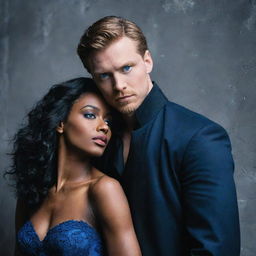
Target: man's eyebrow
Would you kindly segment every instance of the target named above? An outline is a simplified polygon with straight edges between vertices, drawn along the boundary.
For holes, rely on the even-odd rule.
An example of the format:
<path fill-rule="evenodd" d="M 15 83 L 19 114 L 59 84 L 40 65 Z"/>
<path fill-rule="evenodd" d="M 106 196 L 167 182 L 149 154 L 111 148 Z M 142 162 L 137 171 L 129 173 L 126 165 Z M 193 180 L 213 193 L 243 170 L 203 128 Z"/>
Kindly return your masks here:
<path fill-rule="evenodd" d="M 119 65 L 121 66 L 116 67 L 116 70 L 122 69 L 123 67 L 128 66 L 134 66 L 135 62 L 136 61 L 131 61 L 133 60 L 129 61 L 128 61 L 122 64 Z M 111 74 L 111 72 L 107 70 L 101 69 L 97 70 L 96 69 L 93 73 L 94 75 L 107 74 Z"/>
<path fill-rule="evenodd" d="M 86 107 L 94 109 L 98 111 L 101 110 L 97 107 L 92 105 L 86 105 L 81 108 L 79 109 L 82 110 L 84 108 L 88 108 Z"/>
<path fill-rule="evenodd" d="M 98 69 L 94 70 L 93 74 L 100 74 L 105 73 L 109 73 L 106 69 L 102 68 L 100 69 Z"/>
<path fill-rule="evenodd" d="M 104 74 L 102 73 L 106 73 L 108 72 L 100 71 L 94 71 L 93 74 L 95 75 Z"/>

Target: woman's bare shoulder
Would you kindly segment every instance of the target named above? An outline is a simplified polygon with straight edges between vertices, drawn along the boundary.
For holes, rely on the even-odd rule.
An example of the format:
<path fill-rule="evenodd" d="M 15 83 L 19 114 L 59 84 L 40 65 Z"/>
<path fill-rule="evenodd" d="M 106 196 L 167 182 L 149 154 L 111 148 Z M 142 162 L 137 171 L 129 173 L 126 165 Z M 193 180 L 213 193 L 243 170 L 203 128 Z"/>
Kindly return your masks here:
<path fill-rule="evenodd" d="M 99 197 L 104 196 L 104 197 L 108 195 L 110 193 L 115 193 L 121 190 L 122 192 L 122 189 L 120 183 L 115 179 L 99 171 L 98 173 L 98 177 L 95 181 L 91 186 L 91 191 L 92 195 Z"/>

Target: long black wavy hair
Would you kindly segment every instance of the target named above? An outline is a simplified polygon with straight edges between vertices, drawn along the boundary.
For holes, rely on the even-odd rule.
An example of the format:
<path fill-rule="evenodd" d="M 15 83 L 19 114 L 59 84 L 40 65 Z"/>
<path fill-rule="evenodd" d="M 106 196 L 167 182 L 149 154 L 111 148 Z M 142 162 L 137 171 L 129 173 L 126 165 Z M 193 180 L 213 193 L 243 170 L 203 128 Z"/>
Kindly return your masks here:
<path fill-rule="evenodd" d="M 38 206 L 46 196 L 49 190 L 56 182 L 57 172 L 57 158 L 58 136 L 55 128 L 62 122 L 66 120 L 73 104 L 75 100 L 79 98 L 82 94 L 90 92 L 100 95 L 100 93 L 91 78 L 77 78 L 58 84 L 52 86 L 48 92 L 34 107 L 27 115 L 27 122 L 18 130 L 13 139 L 12 164 L 11 169 L 5 173 L 13 176 L 15 191 L 17 197 L 33 208 Z"/>

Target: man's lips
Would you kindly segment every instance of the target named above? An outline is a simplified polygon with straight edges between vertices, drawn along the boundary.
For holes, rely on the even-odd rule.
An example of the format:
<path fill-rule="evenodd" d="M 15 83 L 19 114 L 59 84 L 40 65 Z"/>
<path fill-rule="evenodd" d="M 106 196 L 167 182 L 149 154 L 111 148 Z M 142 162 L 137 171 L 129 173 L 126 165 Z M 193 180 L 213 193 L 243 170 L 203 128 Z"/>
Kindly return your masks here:
<path fill-rule="evenodd" d="M 129 95 L 121 96 L 116 98 L 116 101 L 121 102 L 126 101 L 133 96 L 135 95 L 131 94 Z"/>
<path fill-rule="evenodd" d="M 108 136 L 102 136 L 104 135 L 100 136 L 97 136 L 93 138 L 93 140 L 97 145 L 102 146 L 106 146 L 108 142 L 107 137 Z"/>

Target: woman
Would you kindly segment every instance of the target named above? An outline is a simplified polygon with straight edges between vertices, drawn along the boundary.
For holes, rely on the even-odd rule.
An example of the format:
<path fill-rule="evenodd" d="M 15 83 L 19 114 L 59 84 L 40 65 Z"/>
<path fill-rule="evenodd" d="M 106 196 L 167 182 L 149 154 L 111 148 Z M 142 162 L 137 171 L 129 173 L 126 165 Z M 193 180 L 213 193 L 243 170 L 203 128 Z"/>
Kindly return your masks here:
<path fill-rule="evenodd" d="M 14 176 L 17 193 L 16 224 L 17 238 L 15 255 L 55 255 L 75 256 L 84 255 L 97 256 L 101 255 L 120 256 L 136 256 L 141 254 L 134 230 L 126 197 L 119 183 L 115 180 L 107 176 L 92 166 L 91 159 L 102 155 L 111 137 L 111 118 L 110 109 L 100 95 L 91 79 L 87 78 L 78 78 L 53 86 L 50 90 L 28 115 L 28 123 L 18 131 L 15 137 L 13 156 L 13 165 L 10 173 Z M 101 234 L 105 245 L 103 249 L 99 233 Z"/>

